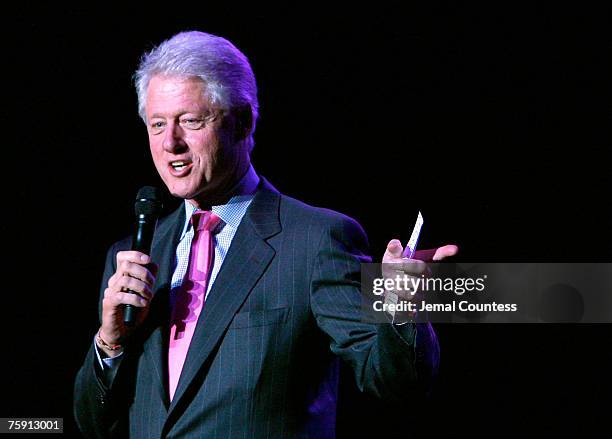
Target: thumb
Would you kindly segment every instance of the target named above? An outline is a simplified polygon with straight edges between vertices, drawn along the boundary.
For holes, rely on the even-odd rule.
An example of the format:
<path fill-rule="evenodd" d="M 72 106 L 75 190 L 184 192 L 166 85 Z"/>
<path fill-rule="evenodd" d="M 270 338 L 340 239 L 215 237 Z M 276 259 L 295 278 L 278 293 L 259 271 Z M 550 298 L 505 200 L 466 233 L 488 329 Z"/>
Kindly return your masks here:
<path fill-rule="evenodd" d="M 393 259 L 402 258 L 403 246 L 402 248 L 401 242 L 397 239 L 392 239 L 388 244 L 385 253 L 383 257 L 383 263 Z"/>

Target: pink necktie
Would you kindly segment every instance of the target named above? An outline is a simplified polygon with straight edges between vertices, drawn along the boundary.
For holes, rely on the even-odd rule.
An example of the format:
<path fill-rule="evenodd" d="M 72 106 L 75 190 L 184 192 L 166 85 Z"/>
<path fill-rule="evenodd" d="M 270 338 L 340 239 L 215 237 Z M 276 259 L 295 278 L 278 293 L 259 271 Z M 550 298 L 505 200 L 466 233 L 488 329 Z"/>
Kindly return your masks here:
<path fill-rule="evenodd" d="M 210 211 L 195 211 L 192 217 L 194 232 L 194 237 L 191 244 L 190 256 L 187 274 L 182 285 L 177 292 L 176 301 L 172 311 L 168 357 L 169 375 L 169 384 L 170 400 L 172 400 L 176 389 L 198 318 L 204 302 L 213 261 L 214 257 L 214 247 L 212 241 L 212 232 L 219 223 L 221 219 Z"/>

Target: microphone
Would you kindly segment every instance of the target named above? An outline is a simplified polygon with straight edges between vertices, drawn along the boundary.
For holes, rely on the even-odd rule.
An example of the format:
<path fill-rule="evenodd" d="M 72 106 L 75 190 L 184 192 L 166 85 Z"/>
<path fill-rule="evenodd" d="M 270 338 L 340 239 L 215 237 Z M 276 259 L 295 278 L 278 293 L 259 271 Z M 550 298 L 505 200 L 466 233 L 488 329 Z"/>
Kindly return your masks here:
<path fill-rule="evenodd" d="M 144 186 L 138 191 L 134 207 L 136 218 L 135 226 L 131 249 L 150 255 L 151 245 L 157 222 L 163 206 L 159 189 L 152 186 Z M 124 323 L 128 326 L 134 326 L 137 311 L 137 307 L 127 304 L 124 309 Z"/>

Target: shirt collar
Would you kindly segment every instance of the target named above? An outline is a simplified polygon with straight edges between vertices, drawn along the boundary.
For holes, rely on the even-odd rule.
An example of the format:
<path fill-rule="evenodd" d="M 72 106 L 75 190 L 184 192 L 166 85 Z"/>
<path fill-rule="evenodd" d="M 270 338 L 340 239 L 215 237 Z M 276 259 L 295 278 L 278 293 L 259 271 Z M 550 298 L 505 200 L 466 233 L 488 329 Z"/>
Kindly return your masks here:
<path fill-rule="evenodd" d="M 251 164 L 247 172 L 231 191 L 237 194 L 230 198 L 226 204 L 212 206 L 212 212 L 219 216 L 225 225 L 228 225 L 235 229 L 237 229 L 253 198 L 260 181 L 259 177 Z M 182 240 L 185 235 L 191 228 L 191 218 L 194 212 L 198 209 L 188 201 L 184 199 L 185 213 L 185 222 L 182 234 L 180 239 Z"/>

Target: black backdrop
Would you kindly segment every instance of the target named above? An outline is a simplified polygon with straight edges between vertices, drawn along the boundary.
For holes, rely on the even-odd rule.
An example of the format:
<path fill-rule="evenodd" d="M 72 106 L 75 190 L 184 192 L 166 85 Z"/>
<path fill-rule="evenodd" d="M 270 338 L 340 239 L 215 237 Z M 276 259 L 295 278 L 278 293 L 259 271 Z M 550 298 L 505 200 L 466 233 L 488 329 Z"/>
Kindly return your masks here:
<path fill-rule="evenodd" d="M 261 109 L 253 158 L 256 169 L 282 191 L 312 204 L 339 210 L 359 220 L 369 234 L 373 254 L 379 259 L 389 238 L 407 240 L 418 209 L 424 212 L 426 223 L 421 242 L 423 247 L 452 242 L 459 244 L 463 261 L 607 261 L 612 256 L 608 164 L 610 101 L 610 33 L 606 12 L 583 5 L 571 9 L 531 4 L 436 6 L 425 8 L 393 4 L 330 10 L 330 6 L 268 9 L 187 4 L 146 7 L 142 11 L 23 7 L 17 14 L 4 14 L 2 32 L 2 130 L 4 214 L 2 224 L 4 254 L 0 417 L 18 416 L 65 417 L 67 435 L 78 437 L 71 419 L 72 381 L 96 329 L 96 300 L 106 247 L 131 231 L 133 197 L 140 185 L 160 184 L 149 157 L 145 129 L 138 117 L 131 77 L 143 50 L 181 30 L 200 29 L 229 38 L 250 58 L 258 80 Z M 604 432 L 610 380 L 609 325 L 437 325 L 442 348 L 442 370 L 433 400 L 419 408 L 386 408 L 356 394 L 349 377 L 343 379 L 338 432 L 345 437 L 386 432 L 400 438 L 409 431 L 490 437 L 570 433 Z"/>

